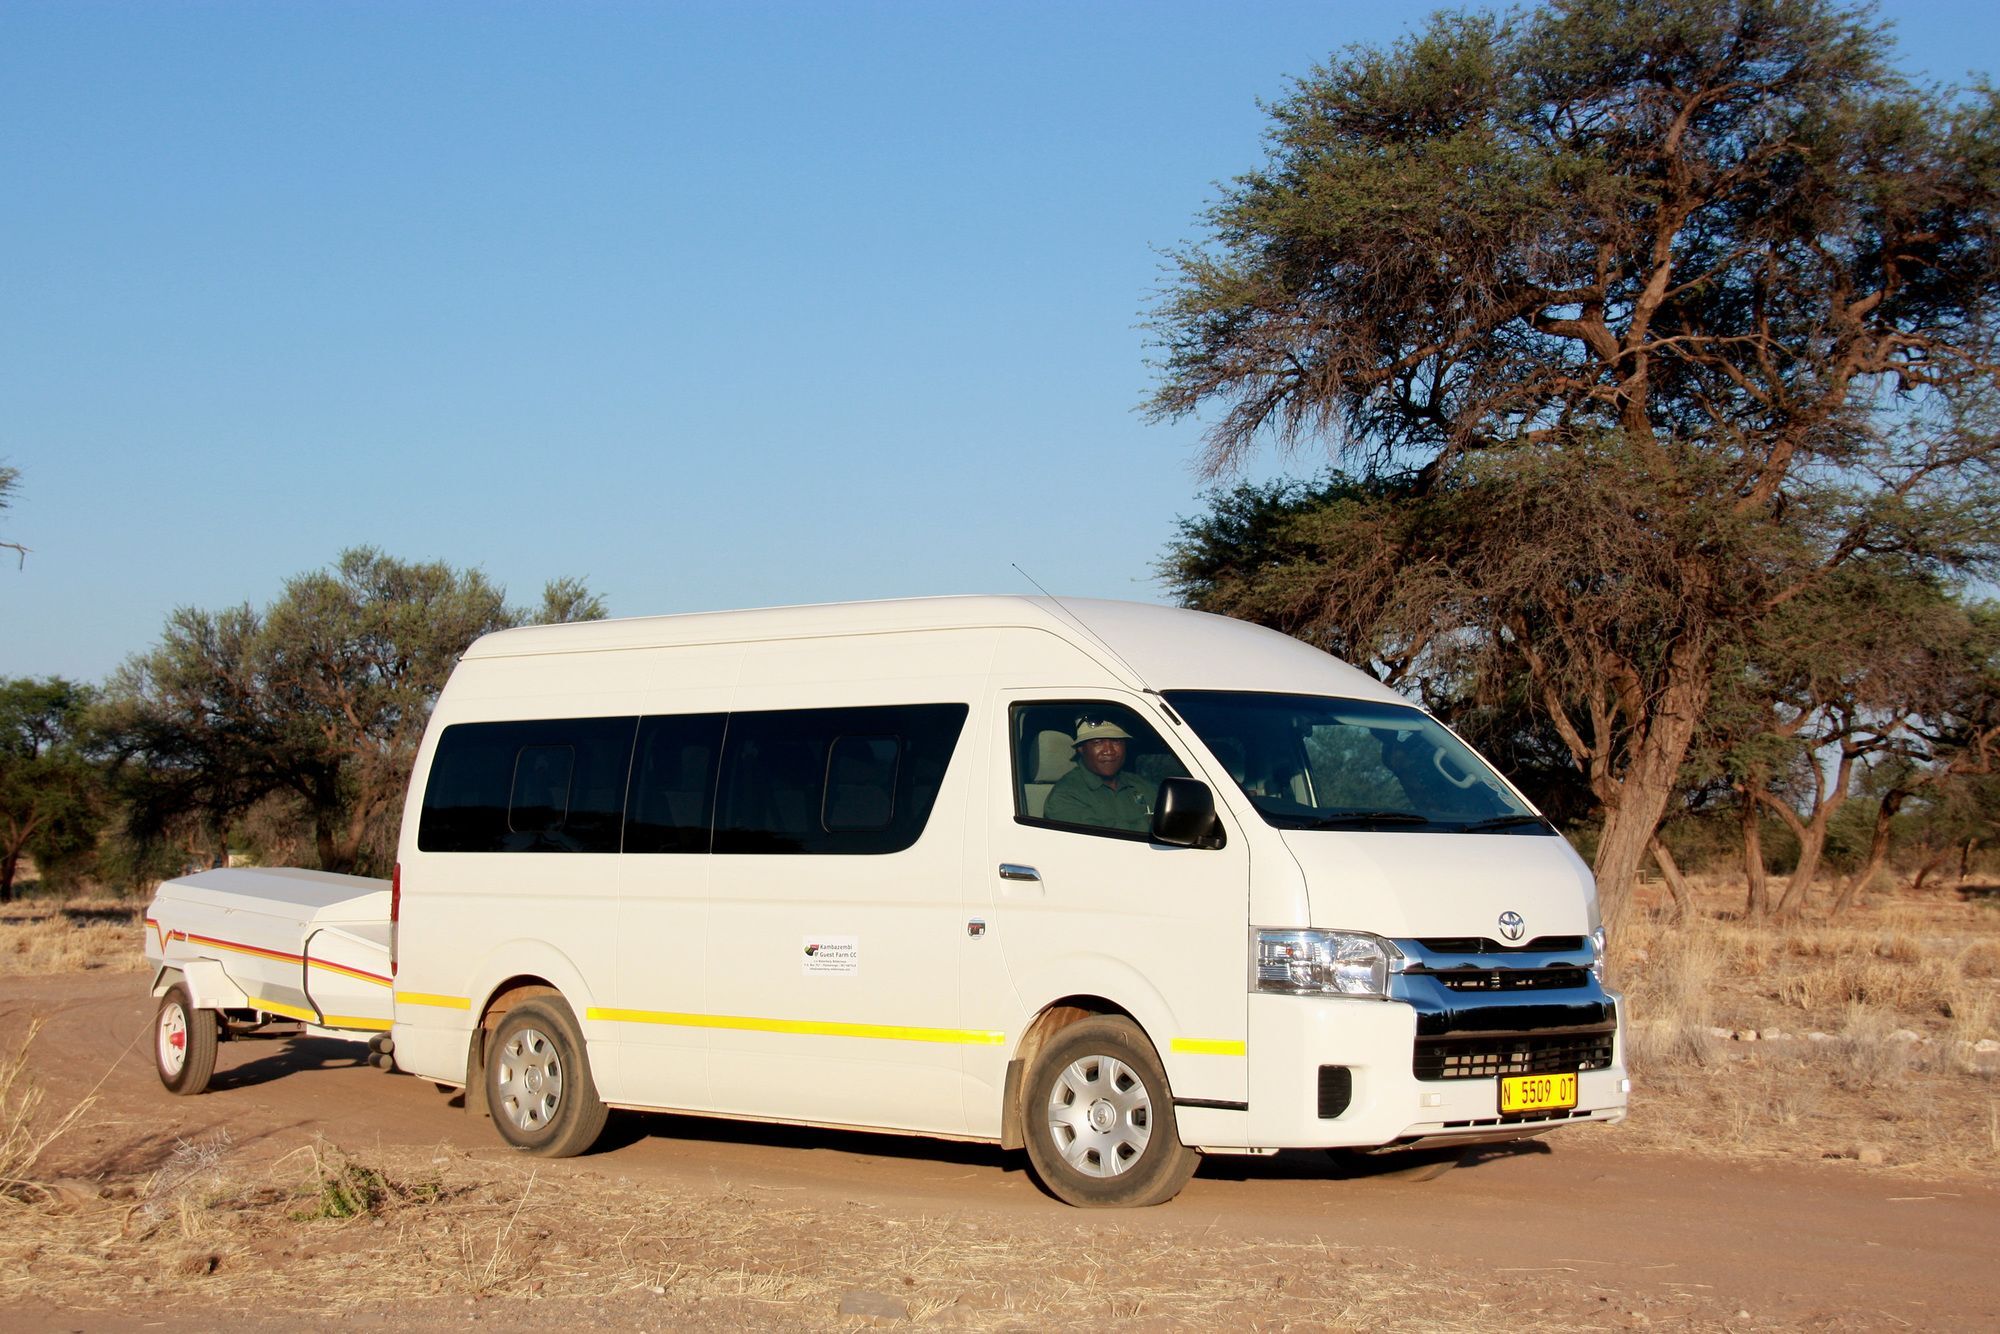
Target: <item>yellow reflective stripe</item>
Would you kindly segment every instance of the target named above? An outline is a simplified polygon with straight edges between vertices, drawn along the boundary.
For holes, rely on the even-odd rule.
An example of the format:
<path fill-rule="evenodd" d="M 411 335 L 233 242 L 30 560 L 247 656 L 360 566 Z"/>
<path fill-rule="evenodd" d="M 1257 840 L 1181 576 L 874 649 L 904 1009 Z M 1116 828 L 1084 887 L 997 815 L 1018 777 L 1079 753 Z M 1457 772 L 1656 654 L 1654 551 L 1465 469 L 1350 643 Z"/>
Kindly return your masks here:
<path fill-rule="evenodd" d="M 388 1031 L 393 1027 L 390 1020 L 368 1017 L 329 1015 L 325 1016 L 323 1026 L 331 1028 Z"/>
<path fill-rule="evenodd" d="M 399 991 L 394 993 L 395 1003 L 461 1010 L 470 1010 L 470 998 L 436 994 Z"/>
<path fill-rule="evenodd" d="M 313 1010 L 255 996 L 246 996 L 246 1000 L 251 1008 L 316 1024 L 319 1024 L 319 1017 Z"/>
<path fill-rule="evenodd" d="M 586 1013 L 587 1019 L 686 1027 L 972 1045 L 1004 1045 L 1006 1036 L 999 1032 L 918 1027 L 648 1011 L 591 1006 Z"/>
<path fill-rule="evenodd" d="M 1171 1050 L 1177 1053 L 1234 1056 L 1245 1056 L 1247 1043 L 1241 1040 L 1196 1039 L 1191 1038 L 1173 1038 L 1170 1044 Z"/>
<path fill-rule="evenodd" d="M 310 1009 L 255 996 L 245 996 L 251 1008 L 327 1028 L 358 1029 L 388 1031 L 392 1026 L 391 1021 L 379 1018 L 335 1015 L 329 1014 L 322 1019 Z"/>

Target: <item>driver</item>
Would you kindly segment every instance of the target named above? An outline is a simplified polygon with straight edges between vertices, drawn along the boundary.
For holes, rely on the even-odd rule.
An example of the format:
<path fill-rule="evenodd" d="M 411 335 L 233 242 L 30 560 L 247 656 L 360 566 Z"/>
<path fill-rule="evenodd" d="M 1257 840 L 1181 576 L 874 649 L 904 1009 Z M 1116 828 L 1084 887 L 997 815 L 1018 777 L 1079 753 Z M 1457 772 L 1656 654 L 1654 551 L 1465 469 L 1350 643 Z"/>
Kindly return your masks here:
<path fill-rule="evenodd" d="M 1123 772 L 1130 734 L 1114 722 L 1085 718 L 1079 720 L 1074 745 L 1078 765 L 1059 779 L 1050 791 L 1044 809 L 1044 817 L 1053 821 L 1142 833 L 1150 830 L 1157 793 L 1156 785 L 1141 776 Z"/>

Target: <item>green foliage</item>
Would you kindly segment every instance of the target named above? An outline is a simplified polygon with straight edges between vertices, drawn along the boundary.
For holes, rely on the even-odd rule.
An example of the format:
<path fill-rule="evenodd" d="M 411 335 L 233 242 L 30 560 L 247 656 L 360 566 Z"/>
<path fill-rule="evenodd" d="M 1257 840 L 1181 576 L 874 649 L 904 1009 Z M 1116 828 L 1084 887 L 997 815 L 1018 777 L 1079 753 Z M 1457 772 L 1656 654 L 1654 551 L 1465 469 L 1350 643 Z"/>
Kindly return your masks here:
<path fill-rule="evenodd" d="M 1288 449 L 1324 440 L 1359 470 L 1316 487 L 1245 488 L 1215 497 L 1167 556 L 1168 577 L 1191 604 L 1260 619 L 1372 666 L 1386 680 L 1456 709 L 1526 706 L 1548 724 L 1605 816 L 1597 866 L 1613 890 L 1635 869 L 1691 758 L 1711 782 L 1759 766 L 1805 779 L 1810 735 L 1831 736 L 1824 686 L 1895 694 L 1897 619 L 1850 627 L 1853 653 L 1877 655 L 1865 675 L 1793 651 L 1801 633 L 1871 599 L 1900 611 L 1993 567 L 2000 531 L 1992 393 L 2000 273 L 2000 97 L 1991 89 L 1918 91 L 1893 74 L 1886 35 L 1867 13 L 1819 0 L 1558 0 L 1505 18 L 1445 13 L 1390 50 L 1355 48 L 1309 74 L 1273 111 L 1267 161 L 1228 188 L 1155 315 L 1164 357 L 1154 416 L 1205 414 L 1208 468 L 1226 471 L 1267 440 Z M 1732 739 L 1698 746 L 1700 723 L 1718 700 Z M 1765 745 L 1804 706 L 1813 725 Z"/>
<path fill-rule="evenodd" d="M 506 606 L 503 592 L 477 571 L 457 571 L 441 563 L 405 563 L 366 547 L 345 551 L 332 568 L 293 577 L 270 608 L 174 612 L 159 648 L 128 663 L 115 680 L 99 725 L 123 761 L 122 784 L 130 812 L 129 831 L 143 844 L 174 842 L 218 856 L 224 830 L 244 824 L 282 845 L 298 831 L 321 869 L 383 873 L 393 858 L 404 788 L 429 711 L 457 658 L 477 636 L 529 620 L 532 612 Z M 540 615 L 587 619 L 603 615 L 601 603 L 575 580 L 560 580 L 546 589 Z"/>
<path fill-rule="evenodd" d="M 91 853 L 101 817 L 102 772 L 84 745 L 84 719 L 94 697 L 91 689 L 57 678 L 0 680 L 0 903 L 12 898 L 21 857 L 32 855 L 45 880 L 59 881 Z"/>

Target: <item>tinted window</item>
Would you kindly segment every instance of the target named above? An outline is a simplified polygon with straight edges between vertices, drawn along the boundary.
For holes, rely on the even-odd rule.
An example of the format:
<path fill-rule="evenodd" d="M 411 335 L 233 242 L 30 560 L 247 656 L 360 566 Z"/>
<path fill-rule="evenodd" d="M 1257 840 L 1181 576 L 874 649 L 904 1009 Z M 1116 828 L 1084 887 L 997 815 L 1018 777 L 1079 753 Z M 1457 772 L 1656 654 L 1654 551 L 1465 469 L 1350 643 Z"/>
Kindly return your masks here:
<path fill-rule="evenodd" d="M 640 724 L 627 807 L 624 848 L 627 853 L 703 853 L 708 851 L 717 767 L 724 727 L 725 714 L 646 717 Z"/>
<path fill-rule="evenodd" d="M 419 830 L 418 848 L 437 852 L 617 852 L 636 719 L 630 717 L 461 724 L 445 728 L 430 768 Z"/>
<path fill-rule="evenodd" d="M 1339 698 L 1255 693 L 1172 691 L 1167 698 L 1222 763 L 1265 820 L 1281 828 L 1493 833 L 1544 835 L 1553 833 L 1483 761 L 1428 715 L 1410 706 Z"/>
<path fill-rule="evenodd" d="M 915 843 L 925 826 L 968 711 L 963 703 L 739 713 L 730 716 L 725 740 L 714 846 L 716 853 L 882 854 L 903 850 Z"/>

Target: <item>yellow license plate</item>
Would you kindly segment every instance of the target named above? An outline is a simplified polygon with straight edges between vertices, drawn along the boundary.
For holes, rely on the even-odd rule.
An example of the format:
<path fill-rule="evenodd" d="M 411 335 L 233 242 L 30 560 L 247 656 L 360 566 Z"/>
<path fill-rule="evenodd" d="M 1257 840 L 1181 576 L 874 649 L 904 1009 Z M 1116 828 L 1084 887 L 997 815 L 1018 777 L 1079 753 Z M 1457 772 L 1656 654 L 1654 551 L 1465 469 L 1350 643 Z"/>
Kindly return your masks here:
<path fill-rule="evenodd" d="M 1503 1115 L 1538 1111 L 1572 1109 L 1578 1105 L 1578 1076 L 1574 1073 L 1557 1074 L 1502 1077 L 1499 1089 L 1499 1110 Z"/>

